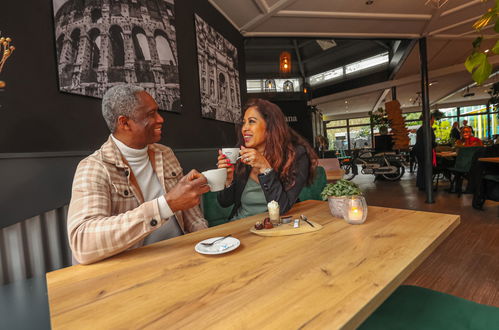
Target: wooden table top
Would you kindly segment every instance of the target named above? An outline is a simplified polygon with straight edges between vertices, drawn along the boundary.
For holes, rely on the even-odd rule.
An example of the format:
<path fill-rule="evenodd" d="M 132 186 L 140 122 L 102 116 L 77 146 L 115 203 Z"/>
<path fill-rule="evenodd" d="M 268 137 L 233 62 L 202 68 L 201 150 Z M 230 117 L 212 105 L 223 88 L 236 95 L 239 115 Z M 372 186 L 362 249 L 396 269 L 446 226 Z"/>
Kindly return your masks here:
<path fill-rule="evenodd" d="M 346 170 L 340 169 L 338 170 L 332 170 L 326 171 L 326 175 L 327 181 L 334 181 L 339 180 L 344 177 L 345 171 Z"/>
<path fill-rule="evenodd" d="M 457 152 L 453 151 L 444 151 L 440 152 L 436 152 L 436 155 L 440 157 L 455 157 L 457 156 Z"/>
<path fill-rule="evenodd" d="M 498 163 L 499 163 L 499 157 L 487 157 L 485 158 L 479 158 L 478 160 L 483 162 Z"/>
<path fill-rule="evenodd" d="M 363 322 L 452 231 L 459 223 L 459 215 L 453 215 L 377 207 L 370 207 L 367 221 L 362 225 L 351 225 L 330 215 L 327 202 L 305 201 L 295 205 L 289 213 L 296 216 L 302 214 L 324 226 L 322 230 L 300 235 L 276 237 L 264 237 L 251 234 L 249 230 L 263 215 L 254 216 L 168 240 L 130 251 L 92 265 L 78 265 L 48 273 L 47 278 L 52 328 L 188 328 L 192 329 L 241 328 L 354 328 Z M 239 248 L 227 254 L 207 256 L 194 252 L 194 245 L 203 239 L 230 234 L 242 241 Z"/>

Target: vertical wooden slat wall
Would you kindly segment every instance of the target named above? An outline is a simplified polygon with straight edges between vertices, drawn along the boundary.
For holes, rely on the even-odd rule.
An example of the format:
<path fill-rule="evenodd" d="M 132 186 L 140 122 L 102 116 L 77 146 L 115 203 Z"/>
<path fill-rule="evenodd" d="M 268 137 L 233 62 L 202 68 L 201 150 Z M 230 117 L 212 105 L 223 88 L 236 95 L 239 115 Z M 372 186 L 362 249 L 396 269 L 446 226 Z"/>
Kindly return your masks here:
<path fill-rule="evenodd" d="M 66 223 L 67 205 L 63 207 L 46 212 L 42 214 L 2 229 L 0 229 L 0 285 L 28 278 L 42 276 L 47 272 L 71 265 L 71 252 L 68 244 Z"/>

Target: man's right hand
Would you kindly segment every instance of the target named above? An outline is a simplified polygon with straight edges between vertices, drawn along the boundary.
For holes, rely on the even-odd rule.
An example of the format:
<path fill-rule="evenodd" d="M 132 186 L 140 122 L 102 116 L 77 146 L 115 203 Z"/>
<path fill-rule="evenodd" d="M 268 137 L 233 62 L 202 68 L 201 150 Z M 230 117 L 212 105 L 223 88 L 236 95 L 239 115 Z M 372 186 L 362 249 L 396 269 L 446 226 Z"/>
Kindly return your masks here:
<path fill-rule="evenodd" d="M 200 202 L 200 195 L 210 191 L 206 178 L 196 170 L 191 170 L 188 174 L 183 177 L 169 192 L 165 194 L 165 198 L 169 206 L 173 212 L 189 209 L 199 204 Z"/>

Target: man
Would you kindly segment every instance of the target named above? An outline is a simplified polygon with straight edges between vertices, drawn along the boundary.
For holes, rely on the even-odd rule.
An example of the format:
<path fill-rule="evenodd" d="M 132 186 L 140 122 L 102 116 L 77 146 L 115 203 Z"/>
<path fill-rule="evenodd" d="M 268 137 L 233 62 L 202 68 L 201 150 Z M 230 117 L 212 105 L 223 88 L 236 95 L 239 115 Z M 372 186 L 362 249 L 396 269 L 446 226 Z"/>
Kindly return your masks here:
<path fill-rule="evenodd" d="M 460 129 L 461 133 L 462 136 L 463 129 L 466 127 L 470 127 L 471 131 L 471 132 L 474 136 L 474 129 L 470 126 L 468 126 L 468 122 L 467 120 L 463 120 L 463 125 Z"/>
<path fill-rule="evenodd" d="M 209 190 L 204 177 L 194 169 L 184 177 L 179 163 L 170 148 L 156 143 L 161 139 L 161 130 L 164 120 L 158 112 L 158 105 L 154 100 L 143 88 L 130 85 L 119 85 L 108 90 L 102 99 L 102 113 L 112 134 L 100 149 L 80 162 L 75 174 L 68 217 L 68 235 L 74 258 L 79 262 L 85 264 L 92 263 L 114 255 L 126 250 L 180 235 L 185 232 L 190 232 L 207 228 L 207 224 L 198 206 L 200 200 L 199 196 Z"/>

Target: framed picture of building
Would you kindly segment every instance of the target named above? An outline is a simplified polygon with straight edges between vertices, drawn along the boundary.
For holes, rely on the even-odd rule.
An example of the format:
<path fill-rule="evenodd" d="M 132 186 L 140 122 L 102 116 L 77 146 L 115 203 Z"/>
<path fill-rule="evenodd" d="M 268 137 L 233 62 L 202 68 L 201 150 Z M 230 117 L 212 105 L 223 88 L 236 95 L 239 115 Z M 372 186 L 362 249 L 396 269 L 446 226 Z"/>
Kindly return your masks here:
<path fill-rule="evenodd" d="M 195 14 L 195 22 L 197 42 L 197 48 L 201 101 L 202 117 L 209 118 L 227 122 L 235 123 L 241 121 L 241 109 L 239 77 L 238 56 L 237 48 L 201 18 Z"/>
<path fill-rule="evenodd" d="M 144 87 L 156 100 L 160 109 L 179 112 L 181 107 L 179 86 L 174 7 L 174 0 L 53 0 L 54 14 L 54 23 L 60 91 L 101 98 L 107 89 L 118 84 L 129 83 Z"/>

